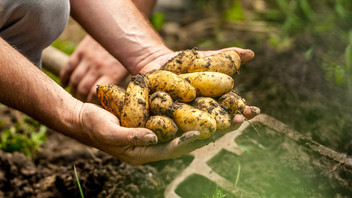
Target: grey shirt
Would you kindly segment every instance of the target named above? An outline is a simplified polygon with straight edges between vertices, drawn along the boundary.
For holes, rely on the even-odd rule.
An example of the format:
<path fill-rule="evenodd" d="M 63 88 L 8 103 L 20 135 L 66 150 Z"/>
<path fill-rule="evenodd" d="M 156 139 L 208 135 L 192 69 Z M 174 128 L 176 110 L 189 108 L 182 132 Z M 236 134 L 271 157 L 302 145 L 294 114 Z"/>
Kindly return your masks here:
<path fill-rule="evenodd" d="M 63 32 L 68 20 L 70 12 L 70 7 L 69 0 L 0 0 L 0 37 L 1 37 L 25 56 L 38 67 L 41 67 L 41 58 L 42 50 L 48 46 Z"/>

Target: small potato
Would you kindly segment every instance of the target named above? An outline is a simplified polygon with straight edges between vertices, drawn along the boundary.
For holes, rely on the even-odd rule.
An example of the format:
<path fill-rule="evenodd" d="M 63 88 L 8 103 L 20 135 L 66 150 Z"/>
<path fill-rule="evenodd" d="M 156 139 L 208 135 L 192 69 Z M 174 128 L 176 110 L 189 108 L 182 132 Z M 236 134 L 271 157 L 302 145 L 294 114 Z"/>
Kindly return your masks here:
<path fill-rule="evenodd" d="M 133 77 L 127 88 L 124 103 L 122 108 L 121 117 L 121 125 L 125 127 L 144 127 L 149 117 L 149 83 L 145 75 L 139 74 Z"/>
<path fill-rule="evenodd" d="M 167 142 L 175 138 L 178 128 L 174 121 L 170 118 L 165 116 L 161 116 L 157 115 L 159 116 L 151 116 L 147 122 L 145 127 L 151 130 L 156 134 L 158 138 L 158 142 L 162 143 L 163 142 Z"/>
<path fill-rule="evenodd" d="M 197 72 L 193 73 L 181 74 L 179 76 L 184 79 L 188 81 L 194 88 L 195 86 L 197 96 L 218 97 L 230 91 L 231 91 L 234 86 L 234 80 L 229 76 L 225 74 L 216 72 Z"/>
<path fill-rule="evenodd" d="M 154 115 L 170 115 L 170 109 L 173 103 L 173 101 L 170 95 L 166 93 L 161 91 L 158 91 L 154 93 L 149 97 L 150 110 L 153 114 Z"/>
<path fill-rule="evenodd" d="M 229 112 L 230 116 L 233 118 L 236 113 L 243 113 L 244 107 L 246 106 L 246 102 L 245 99 L 244 99 L 238 95 L 233 91 L 230 91 L 222 96 L 218 99 L 218 103 L 225 109 Z"/>
<path fill-rule="evenodd" d="M 155 70 L 148 73 L 147 74 L 148 80 L 149 78 L 151 92 L 162 91 L 168 93 L 172 98 L 173 99 L 182 102 L 189 102 L 195 99 L 196 95 L 196 91 L 194 87 L 188 82 L 172 72 L 160 70 Z"/>
<path fill-rule="evenodd" d="M 198 139 L 206 139 L 210 137 L 211 137 L 211 135 L 215 133 L 216 129 L 216 124 L 217 126 L 215 119 L 208 113 L 183 103 L 174 103 L 173 107 L 174 105 L 173 119 L 179 128 L 184 132 L 195 130 L 200 132 L 200 137 L 199 135 Z"/>
<path fill-rule="evenodd" d="M 120 119 L 121 117 L 121 112 L 124 101 L 125 95 L 125 90 L 120 87 L 116 85 L 110 84 L 102 84 L 97 86 L 97 96 L 101 104 L 104 108 L 112 113 Z"/>
<path fill-rule="evenodd" d="M 202 58 L 199 58 L 194 60 L 192 65 L 187 68 L 187 73 L 206 71 L 218 72 L 226 74 L 232 77 L 234 74 L 239 73 L 239 71 L 241 63 L 241 59 L 239 55 L 236 51 L 230 50 L 228 51 L 224 51 L 214 55 Z"/>
<path fill-rule="evenodd" d="M 193 60 L 199 58 L 198 51 L 197 53 L 196 49 L 192 49 L 190 50 L 185 50 L 179 53 L 174 57 L 171 59 L 161 67 L 161 70 L 164 70 L 172 72 L 176 74 L 180 74 L 185 73 L 187 72 L 187 68 L 192 64 L 193 64 Z"/>
<path fill-rule="evenodd" d="M 231 126 L 231 118 L 229 114 L 219 105 L 215 99 L 207 97 L 197 97 L 193 103 L 193 106 L 196 108 L 209 113 L 216 121 L 217 125 L 217 129 L 225 129 Z"/>

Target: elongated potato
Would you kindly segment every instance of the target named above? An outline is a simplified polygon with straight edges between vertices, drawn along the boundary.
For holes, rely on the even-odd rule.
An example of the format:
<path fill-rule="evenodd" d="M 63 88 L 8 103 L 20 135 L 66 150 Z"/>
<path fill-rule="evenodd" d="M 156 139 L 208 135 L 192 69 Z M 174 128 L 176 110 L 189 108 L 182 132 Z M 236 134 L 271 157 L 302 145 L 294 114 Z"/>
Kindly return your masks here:
<path fill-rule="evenodd" d="M 173 101 L 170 95 L 166 93 L 161 91 L 158 91 L 149 96 L 150 111 L 151 111 L 153 115 L 165 115 L 170 116 L 171 107 L 173 103 Z"/>
<path fill-rule="evenodd" d="M 125 90 L 120 87 L 116 85 L 110 84 L 102 84 L 97 86 L 97 96 L 101 104 L 104 108 L 105 109 L 109 111 L 115 115 L 120 119 L 121 117 L 121 112 L 124 101 L 125 95 Z"/>
<path fill-rule="evenodd" d="M 192 107 L 193 106 L 196 108 L 209 113 L 216 121 L 217 125 L 217 129 L 224 129 L 228 128 L 231 124 L 231 118 L 229 114 L 219 105 L 215 99 L 208 97 L 197 97 L 193 103 Z"/>
<path fill-rule="evenodd" d="M 237 113 L 243 113 L 244 107 L 246 106 L 246 102 L 245 99 L 244 99 L 238 95 L 233 91 L 231 91 L 226 94 L 225 94 L 218 99 L 218 103 L 225 109 L 227 110 L 232 118 Z"/>
<path fill-rule="evenodd" d="M 149 83 L 145 75 L 139 74 L 133 77 L 127 88 L 124 103 L 122 108 L 121 117 L 121 125 L 125 127 L 144 127 L 149 117 Z"/>
<path fill-rule="evenodd" d="M 196 49 L 192 49 L 190 50 L 185 50 L 179 53 L 174 57 L 171 59 L 161 67 L 161 70 L 164 70 L 172 72 L 176 74 L 180 74 L 185 73 L 187 72 L 187 68 L 192 64 L 193 64 L 193 60 L 200 58 Z"/>
<path fill-rule="evenodd" d="M 200 132 L 200 135 L 198 139 L 206 139 L 210 137 L 216 130 L 216 122 L 214 118 L 208 113 L 201 110 L 193 107 L 189 105 L 182 103 L 174 103 L 173 107 L 174 107 L 173 115 L 173 119 L 179 128 L 184 132 L 195 130 Z"/>
<path fill-rule="evenodd" d="M 196 72 L 194 73 L 180 74 L 179 76 L 184 79 L 188 81 L 194 88 L 195 86 L 197 96 L 219 97 L 220 96 L 230 91 L 231 91 L 234 86 L 234 80 L 229 76 L 225 74 L 216 72 Z"/>
<path fill-rule="evenodd" d="M 214 55 L 202 58 L 199 58 L 194 60 L 192 65 L 190 65 L 187 69 L 187 73 L 206 71 L 218 72 L 226 74 L 230 76 L 234 76 L 234 74 L 239 73 L 240 66 L 241 64 L 241 60 L 239 55 L 236 51 L 230 50 L 228 51 L 224 51 Z"/>
<path fill-rule="evenodd" d="M 196 91 L 194 87 L 188 82 L 172 72 L 160 70 L 155 70 L 148 73 L 147 74 L 148 80 L 149 78 L 151 92 L 162 91 L 168 93 L 175 100 L 182 102 L 189 102 L 195 99 L 196 95 Z"/>
<path fill-rule="evenodd" d="M 148 120 L 145 127 L 151 130 L 156 134 L 158 138 L 158 142 L 166 142 L 171 140 L 174 139 L 178 130 L 178 128 L 174 121 L 170 118 L 165 116 L 161 116 L 157 115 L 159 116 L 151 116 Z"/>

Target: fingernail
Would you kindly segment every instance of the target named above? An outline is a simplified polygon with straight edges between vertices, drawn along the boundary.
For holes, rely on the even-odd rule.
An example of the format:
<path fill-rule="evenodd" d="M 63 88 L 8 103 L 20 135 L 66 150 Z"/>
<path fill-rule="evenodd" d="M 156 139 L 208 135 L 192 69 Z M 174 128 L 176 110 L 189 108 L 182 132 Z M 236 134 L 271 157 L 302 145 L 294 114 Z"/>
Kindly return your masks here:
<path fill-rule="evenodd" d="M 260 113 L 260 109 L 256 107 L 250 107 L 251 113 L 255 115 L 259 115 Z"/>
<path fill-rule="evenodd" d="M 148 134 L 144 136 L 145 140 L 151 144 L 156 144 L 158 141 L 158 139 L 156 135 L 154 134 Z"/>
<path fill-rule="evenodd" d="M 188 132 L 184 134 L 180 137 L 180 140 L 178 144 L 181 144 L 188 141 L 189 140 L 194 139 L 200 136 L 200 132 L 196 131 L 191 131 L 193 132 Z"/>

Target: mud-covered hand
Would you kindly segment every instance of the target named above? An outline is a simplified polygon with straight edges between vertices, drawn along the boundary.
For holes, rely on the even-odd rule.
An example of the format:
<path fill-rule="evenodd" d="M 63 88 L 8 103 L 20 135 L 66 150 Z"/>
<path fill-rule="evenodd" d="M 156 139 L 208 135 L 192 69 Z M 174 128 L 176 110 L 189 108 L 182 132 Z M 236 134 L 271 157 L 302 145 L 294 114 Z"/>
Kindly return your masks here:
<path fill-rule="evenodd" d="M 144 128 L 127 128 L 120 126 L 119 120 L 116 116 L 96 105 L 88 103 L 84 103 L 81 108 L 77 123 L 78 129 L 81 133 L 73 137 L 81 142 L 99 149 L 114 156 L 131 165 L 139 165 L 149 162 L 162 160 L 177 157 L 191 152 L 195 148 L 188 146 L 200 135 L 199 132 L 195 131 L 188 132 L 168 143 L 155 145 L 157 142 L 157 136 L 151 130 Z"/>
<path fill-rule="evenodd" d="M 123 65 L 90 36 L 86 36 L 80 43 L 77 47 L 75 51 L 70 58 L 68 63 L 65 68 L 64 67 L 60 73 L 60 78 L 63 86 L 69 86 L 72 95 L 78 99 L 84 102 L 90 102 L 97 103 L 96 90 L 96 85 L 103 83 L 117 84 L 123 81 L 128 74 L 127 70 L 125 69 Z"/>

